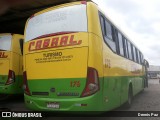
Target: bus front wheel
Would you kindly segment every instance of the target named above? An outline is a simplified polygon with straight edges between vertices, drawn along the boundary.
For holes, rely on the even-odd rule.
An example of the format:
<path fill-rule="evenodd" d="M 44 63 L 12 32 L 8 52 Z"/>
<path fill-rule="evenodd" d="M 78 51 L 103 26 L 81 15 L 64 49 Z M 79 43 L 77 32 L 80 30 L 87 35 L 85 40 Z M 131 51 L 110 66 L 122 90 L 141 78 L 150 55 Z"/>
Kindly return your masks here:
<path fill-rule="evenodd" d="M 133 98 L 133 94 L 132 87 L 130 84 L 128 92 L 128 99 L 126 105 L 127 108 L 130 108 L 132 103 Z"/>

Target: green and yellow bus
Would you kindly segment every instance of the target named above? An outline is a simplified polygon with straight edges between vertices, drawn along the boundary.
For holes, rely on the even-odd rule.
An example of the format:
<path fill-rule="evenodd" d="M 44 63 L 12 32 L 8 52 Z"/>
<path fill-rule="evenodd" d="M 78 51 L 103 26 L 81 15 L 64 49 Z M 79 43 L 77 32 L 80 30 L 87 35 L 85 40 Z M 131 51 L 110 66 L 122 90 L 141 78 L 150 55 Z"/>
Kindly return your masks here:
<path fill-rule="evenodd" d="M 22 65 L 23 59 L 22 55 L 23 43 L 23 35 L 16 34 L 4 33 L 2 34 L 0 34 L 0 95 L 2 100 L 3 98 L 3 97 L 7 95 L 18 94 L 22 94 L 23 92 L 23 74 Z"/>
<path fill-rule="evenodd" d="M 52 111 L 106 111 L 111 110 L 121 105 L 126 102 L 129 106 L 131 103 L 132 97 L 142 90 L 144 89 L 144 78 L 143 56 L 139 49 L 113 24 L 97 6 L 96 4 L 90 1 L 89 2 L 83 1 L 78 1 L 59 5 L 46 9 L 35 14 L 29 18 L 26 24 L 25 31 L 24 56 L 24 73 L 25 103 L 28 108 L 33 110 Z"/>

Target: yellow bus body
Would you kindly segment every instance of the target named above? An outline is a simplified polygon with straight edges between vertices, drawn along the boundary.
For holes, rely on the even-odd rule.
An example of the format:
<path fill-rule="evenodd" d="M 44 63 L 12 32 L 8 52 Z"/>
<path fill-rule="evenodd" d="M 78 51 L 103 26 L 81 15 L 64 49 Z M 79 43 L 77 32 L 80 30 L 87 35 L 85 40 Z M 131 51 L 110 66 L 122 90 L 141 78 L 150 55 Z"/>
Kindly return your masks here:
<path fill-rule="evenodd" d="M 143 83 L 144 68 L 141 63 L 137 63 L 124 57 L 117 54 L 110 49 L 104 40 L 103 34 L 100 21 L 100 12 L 102 13 L 97 6 L 97 5 L 92 2 L 86 2 L 87 28 L 87 32 L 81 32 L 65 33 L 66 31 L 62 34 L 54 34 L 37 38 L 26 40 L 24 47 L 24 68 L 26 80 L 25 98 L 25 102 L 27 107 L 34 110 L 59 111 L 105 111 L 110 110 L 119 106 L 126 102 L 128 98 L 129 89 L 132 89 L 133 96 L 144 88 Z M 85 3 L 79 2 L 73 2 L 52 7 L 44 10 L 35 14 L 30 18 L 28 20 L 26 24 L 25 34 L 25 38 L 30 35 L 26 35 L 27 28 L 29 21 L 35 17 L 51 11 L 67 7 L 80 5 Z M 96 91 L 88 91 L 91 93 L 83 93 L 89 89 L 87 85 L 89 80 L 90 69 L 96 77 L 92 76 L 95 81 L 93 83 L 99 82 L 95 85 L 90 85 Z M 72 86 L 72 82 L 75 82 L 75 86 Z M 55 39 L 58 39 L 55 44 Z M 66 40 L 65 42 L 62 40 Z"/>
<path fill-rule="evenodd" d="M 0 94 L 18 94 L 23 93 L 23 88 L 22 90 L 23 85 L 22 78 L 23 68 L 22 64 L 23 60 L 21 59 L 23 59 L 20 46 L 20 40 L 23 40 L 23 35 L 16 34 L 4 33 L 5 34 L 0 34 L 0 37 L 5 36 L 11 36 L 10 45 L 11 45 L 9 50 L 4 50 L 0 48 L 1 49 L 0 52 Z M 4 44 L 1 42 L 0 40 L 1 44 Z"/>

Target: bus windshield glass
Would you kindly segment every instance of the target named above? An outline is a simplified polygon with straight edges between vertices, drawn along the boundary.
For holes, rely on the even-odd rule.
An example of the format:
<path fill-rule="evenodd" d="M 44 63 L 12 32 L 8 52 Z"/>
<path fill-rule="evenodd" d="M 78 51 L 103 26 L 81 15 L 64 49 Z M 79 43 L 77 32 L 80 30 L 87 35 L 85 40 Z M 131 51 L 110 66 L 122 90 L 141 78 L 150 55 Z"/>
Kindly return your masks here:
<path fill-rule="evenodd" d="M 0 50 L 2 50 L 9 51 L 11 47 L 11 43 L 12 35 L 0 35 Z"/>
<path fill-rule="evenodd" d="M 82 4 L 78 5 L 77 5 L 60 8 L 43 13 L 39 15 L 33 17 L 29 20 L 27 25 L 26 27 L 25 42 L 29 41 L 41 36 L 51 34 L 65 32 L 87 32 L 87 16 L 86 5 Z"/>

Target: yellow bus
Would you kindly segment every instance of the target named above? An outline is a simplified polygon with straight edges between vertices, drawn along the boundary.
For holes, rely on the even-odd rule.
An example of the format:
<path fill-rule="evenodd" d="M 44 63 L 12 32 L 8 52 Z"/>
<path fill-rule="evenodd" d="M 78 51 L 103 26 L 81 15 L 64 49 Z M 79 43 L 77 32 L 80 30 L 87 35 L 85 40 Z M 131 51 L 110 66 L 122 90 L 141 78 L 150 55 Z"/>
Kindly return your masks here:
<path fill-rule="evenodd" d="M 127 36 L 120 31 L 105 15 L 94 2 L 79 1 L 59 5 L 46 9 L 35 14 L 28 19 L 25 29 L 24 58 L 24 69 L 25 103 L 28 108 L 33 110 L 56 111 L 106 111 L 111 110 L 125 103 L 131 105 L 132 97 L 145 88 L 144 87 L 144 80 L 143 53 L 129 40 Z"/>
<path fill-rule="evenodd" d="M 22 90 L 23 84 L 23 70 L 22 65 L 23 59 L 22 61 L 23 47 L 23 35 L 16 34 L 4 33 L 2 34 L 0 34 L 0 94 L 2 99 L 3 97 L 4 96 L 14 94 L 18 94 L 23 93 L 23 88 Z"/>

